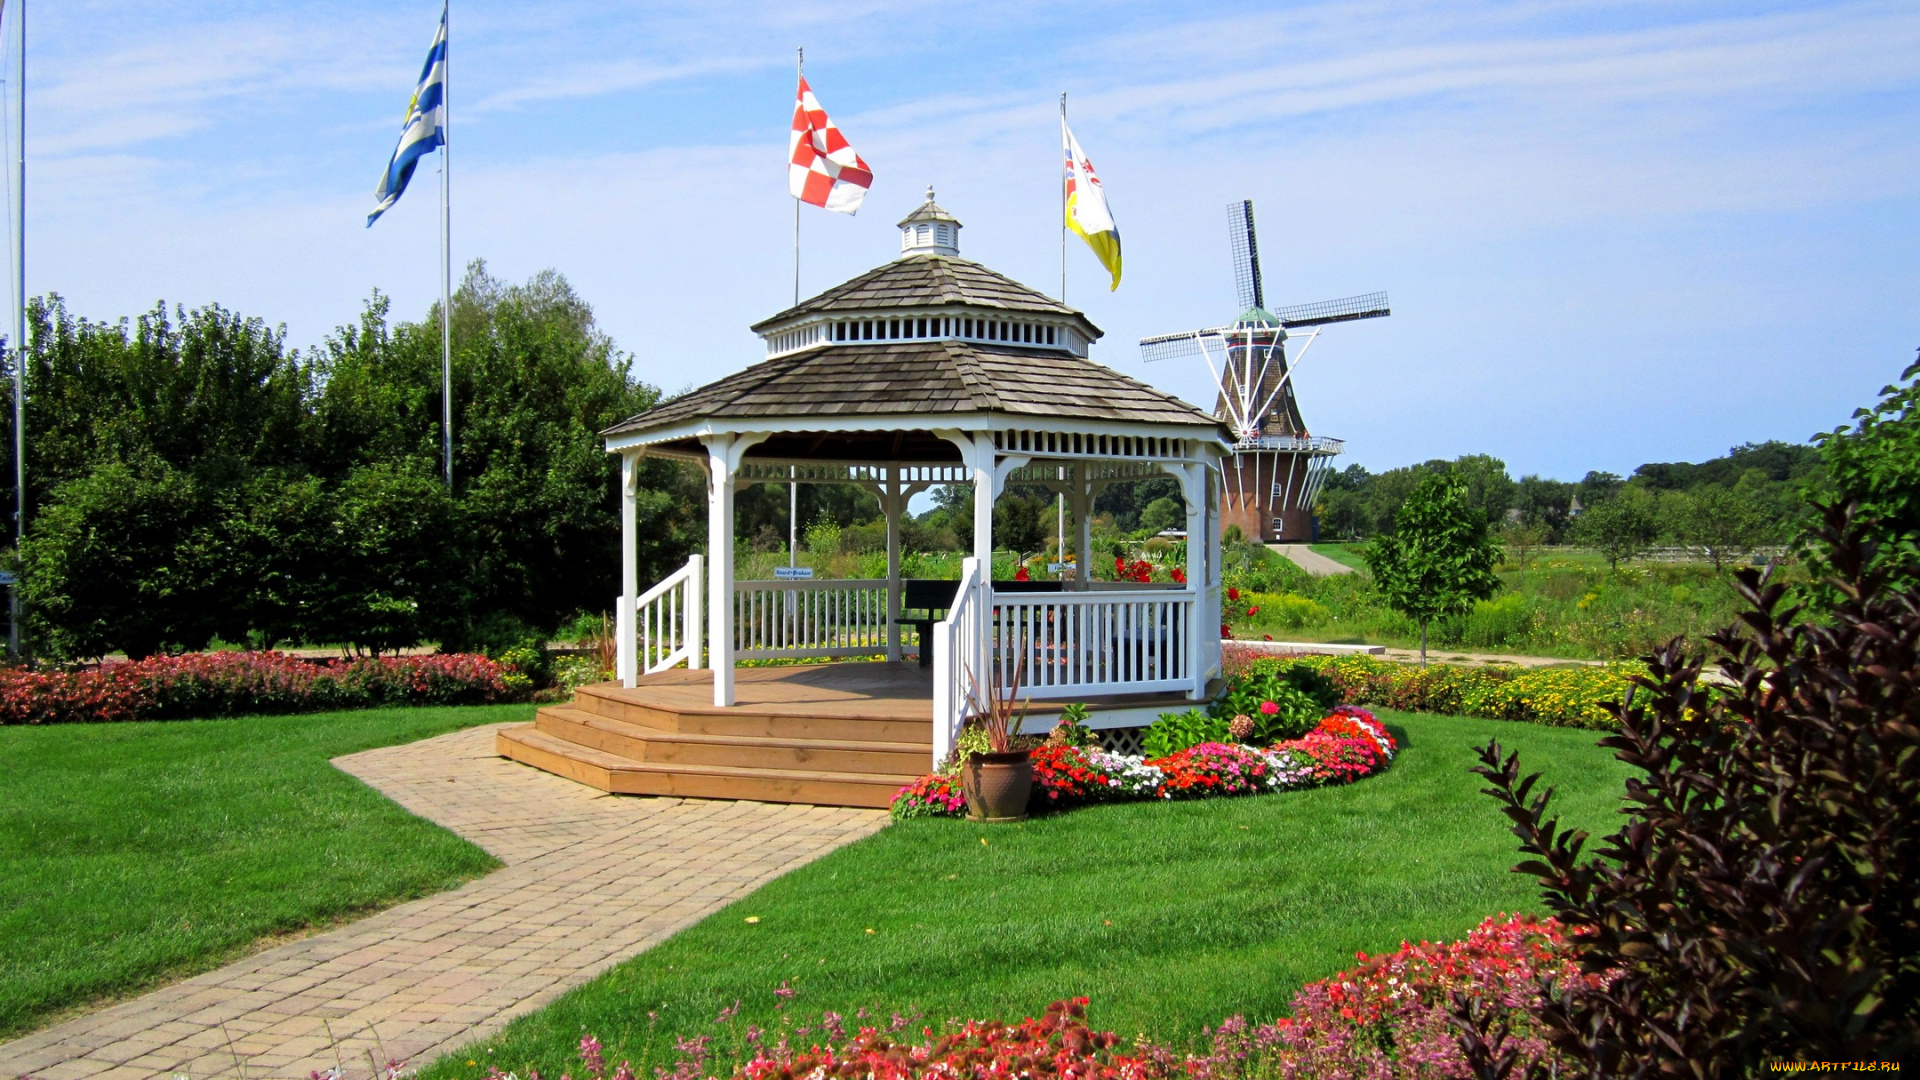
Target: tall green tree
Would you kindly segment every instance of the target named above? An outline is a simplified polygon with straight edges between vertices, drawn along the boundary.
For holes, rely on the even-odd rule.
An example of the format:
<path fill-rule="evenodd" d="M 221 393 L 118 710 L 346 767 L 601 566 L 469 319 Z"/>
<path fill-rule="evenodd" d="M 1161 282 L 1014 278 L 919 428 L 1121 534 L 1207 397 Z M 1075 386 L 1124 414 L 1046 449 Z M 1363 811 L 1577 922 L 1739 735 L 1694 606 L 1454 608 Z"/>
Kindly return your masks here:
<path fill-rule="evenodd" d="M 1376 538 L 1363 552 L 1377 589 L 1391 607 L 1415 621 L 1420 627 L 1422 664 L 1426 663 L 1429 625 L 1436 619 L 1466 613 L 1475 601 L 1491 596 L 1501 585 L 1493 569 L 1500 556 L 1499 545 L 1490 538 L 1483 509 L 1475 504 L 1465 479 L 1450 472 L 1429 474 L 1418 482 L 1399 508 L 1392 531 Z"/>
<path fill-rule="evenodd" d="M 1900 374 L 1902 382 L 1883 387 L 1880 402 L 1854 413 L 1855 424 L 1815 436 L 1826 473 L 1809 480 L 1810 493 L 1819 501 L 1857 504 L 1864 549 L 1870 553 L 1870 568 L 1886 575 L 1897 585 L 1920 580 L 1920 363 L 1919 359 Z M 1803 545 L 1816 580 L 1844 569 L 1834 565 L 1827 545 L 1815 539 Z"/>
<path fill-rule="evenodd" d="M 1713 485 L 1705 485 L 1689 491 L 1669 490 L 1659 495 L 1659 513 L 1667 530 L 1679 544 L 1703 551 L 1718 574 L 1727 561 L 1747 555 L 1767 541 L 1771 533 L 1769 518 L 1751 486 L 1741 485 L 1732 490 Z"/>
<path fill-rule="evenodd" d="M 1652 495 L 1641 486 L 1627 485 L 1587 506 L 1576 520 L 1572 532 L 1574 540 L 1595 548 L 1608 562 L 1610 569 L 1617 570 L 1619 562 L 1635 559 L 1649 551 L 1660 534 L 1661 522 L 1658 507 Z"/>

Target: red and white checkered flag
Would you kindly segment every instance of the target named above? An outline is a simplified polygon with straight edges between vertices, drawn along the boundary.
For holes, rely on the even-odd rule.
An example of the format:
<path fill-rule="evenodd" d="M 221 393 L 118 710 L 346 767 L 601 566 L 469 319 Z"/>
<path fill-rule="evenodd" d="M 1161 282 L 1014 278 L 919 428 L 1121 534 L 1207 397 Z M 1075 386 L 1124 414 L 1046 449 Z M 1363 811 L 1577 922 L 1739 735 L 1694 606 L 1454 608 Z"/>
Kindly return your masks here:
<path fill-rule="evenodd" d="M 803 75 L 799 82 L 790 143 L 790 190 L 796 199 L 830 210 L 852 215 L 857 212 L 873 179 L 870 169 L 847 142 L 819 104 Z"/>

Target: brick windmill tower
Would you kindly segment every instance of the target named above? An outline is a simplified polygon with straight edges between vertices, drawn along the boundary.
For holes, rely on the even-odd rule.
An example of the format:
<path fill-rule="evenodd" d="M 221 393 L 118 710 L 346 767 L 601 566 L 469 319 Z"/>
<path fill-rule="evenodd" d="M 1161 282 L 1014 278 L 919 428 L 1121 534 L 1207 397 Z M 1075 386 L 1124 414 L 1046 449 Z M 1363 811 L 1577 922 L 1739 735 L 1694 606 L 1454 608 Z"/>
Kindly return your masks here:
<path fill-rule="evenodd" d="M 1390 312 L 1385 292 L 1270 310 L 1266 308 L 1251 200 L 1242 200 L 1229 206 L 1229 231 L 1240 314 L 1231 324 L 1141 339 L 1142 358 L 1148 362 L 1198 356 L 1205 361 L 1219 391 L 1214 412 L 1236 435 L 1235 455 L 1224 463 L 1221 515 L 1222 526 L 1237 525 L 1248 538 L 1266 542 L 1308 542 L 1314 538 L 1313 507 L 1334 458 L 1344 450 L 1341 440 L 1312 435 L 1303 420 L 1290 376 L 1325 324 L 1388 316 Z M 1286 348 L 1289 340 L 1297 344 L 1290 364 Z"/>

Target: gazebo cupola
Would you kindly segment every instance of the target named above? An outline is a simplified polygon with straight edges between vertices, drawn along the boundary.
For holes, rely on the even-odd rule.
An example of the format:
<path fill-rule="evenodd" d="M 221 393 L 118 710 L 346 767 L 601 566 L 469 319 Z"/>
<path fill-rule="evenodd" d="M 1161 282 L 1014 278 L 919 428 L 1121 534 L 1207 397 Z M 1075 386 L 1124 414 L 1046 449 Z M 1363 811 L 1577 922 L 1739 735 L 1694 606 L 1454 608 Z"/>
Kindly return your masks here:
<path fill-rule="evenodd" d="M 897 224 L 901 231 L 901 258 L 924 254 L 959 256 L 958 235 L 962 226 L 958 219 L 935 203 L 933 187 L 929 184 L 925 202 Z"/>

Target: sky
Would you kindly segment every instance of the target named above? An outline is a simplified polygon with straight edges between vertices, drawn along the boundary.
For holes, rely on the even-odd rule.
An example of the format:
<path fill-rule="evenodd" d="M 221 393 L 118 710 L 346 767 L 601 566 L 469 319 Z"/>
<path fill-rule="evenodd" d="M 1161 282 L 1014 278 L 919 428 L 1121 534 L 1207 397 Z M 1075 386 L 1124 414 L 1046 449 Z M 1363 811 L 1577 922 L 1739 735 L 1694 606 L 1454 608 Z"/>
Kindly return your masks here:
<path fill-rule="evenodd" d="M 1376 469 L 1476 452 L 1499 456 L 1513 472 L 1569 479 L 1650 461 L 1703 460 L 1749 440 L 1796 440 L 1841 424 L 1913 359 L 1920 334 L 1920 12 L 1911 1 L 1819 4 L 1570 0 L 1272 3 L 793 0 L 780 3 L 457 0 L 451 16 L 453 258 L 517 281 L 549 267 L 566 275 L 643 378 L 673 393 L 745 368 L 764 354 L 747 326 L 792 302 L 793 211 L 784 176 L 798 46 L 814 91 L 877 177 L 857 217 L 803 210 L 800 277 L 807 296 L 895 257 L 898 222 L 932 187 L 963 224 L 961 253 L 1052 295 L 1060 289 L 1058 95 L 1108 191 L 1126 254 L 1118 292 L 1078 240 L 1068 252 L 1067 299 L 1106 332 L 1093 358 L 1205 406 L 1214 393 L 1199 361 L 1141 362 L 1139 337 L 1220 323 L 1236 314 L 1224 219 L 1229 201 L 1254 199 L 1270 306 L 1388 291 L 1392 317 L 1328 328 L 1301 361 L 1294 381 L 1310 429 L 1346 440 L 1348 461 Z M 364 222 L 440 12 L 433 0 L 66 2 L 28 10 L 27 291 L 61 293 L 75 313 L 109 321 L 168 304 L 220 304 L 286 327 L 290 345 L 314 347 L 380 290 L 402 319 L 420 319 L 438 295 L 437 163 L 424 162 L 405 198 L 371 229 Z"/>

